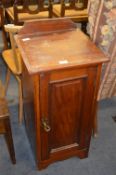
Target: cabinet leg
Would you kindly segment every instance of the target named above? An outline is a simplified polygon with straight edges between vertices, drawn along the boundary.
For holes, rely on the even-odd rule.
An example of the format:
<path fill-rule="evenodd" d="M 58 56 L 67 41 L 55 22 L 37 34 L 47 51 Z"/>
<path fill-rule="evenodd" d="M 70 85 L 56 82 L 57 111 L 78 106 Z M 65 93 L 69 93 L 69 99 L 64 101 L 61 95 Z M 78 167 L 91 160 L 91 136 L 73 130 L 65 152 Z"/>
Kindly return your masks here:
<path fill-rule="evenodd" d="M 84 150 L 86 151 L 82 152 L 83 153 L 77 156 L 81 159 L 83 159 L 88 157 L 88 150 Z"/>

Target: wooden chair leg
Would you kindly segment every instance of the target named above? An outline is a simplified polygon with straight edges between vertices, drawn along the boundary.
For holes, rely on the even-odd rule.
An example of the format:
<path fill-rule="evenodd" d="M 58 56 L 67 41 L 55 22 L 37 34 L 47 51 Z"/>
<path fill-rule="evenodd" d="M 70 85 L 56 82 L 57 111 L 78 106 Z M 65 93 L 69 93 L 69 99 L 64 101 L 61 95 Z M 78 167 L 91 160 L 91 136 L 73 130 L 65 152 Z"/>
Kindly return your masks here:
<path fill-rule="evenodd" d="M 4 119 L 5 129 L 6 130 L 5 135 L 4 133 L 5 138 L 8 148 L 11 160 L 14 165 L 16 163 L 15 154 L 14 148 L 12 135 L 10 123 L 9 116 L 8 117 Z"/>
<path fill-rule="evenodd" d="M 95 138 L 98 137 L 98 127 L 97 114 L 96 115 L 94 118 L 94 124 L 93 131 L 93 135 Z"/>
<path fill-rule="evenodd" d="M 8 49 L 8 44 L 7 35 L 5 31 L 4 32 L 4 27 L 2 27 L 2 37 L 4 46 L 3 49 L 4 50 Z"/>
<path fill-rule="evenodd" d="M 5 83 L 5 87 L 4 85 L 5 89 L 5 96 L 7 93 L 7 91 L 9 83 L 11 73 L 8 67 L 7 70 Z"/>
<path fill-rule="evenodd" d="M 5 97 L 5 89 L 3 85 L 1 79 L 0 81 L 0 97 L 3 97 L 1 98 Z"/>
<path fill-rule="evenodd" d="M 23 120 L 23 103 L 22 90 L 22 83 L 20 78 L 18 76 L 17 78 L 19 86 L 19 123 L 21 124 Z"/>
<path fill-rule="evenodd" d="M 98 137 L 98 122 L 97 115 L 98 107 L 98 103 L 95 111 L 95 112 L 93 124 L 93 134 L 94 138 Z"/>
<path fill-rule="evenodd" d="M 20 106 L 20 110 L 19 123 L 22 123 L 23 119 L 23 103 L 22 90 L 22 84 L 20 79 L 19 92 L 19 100 Z"/>

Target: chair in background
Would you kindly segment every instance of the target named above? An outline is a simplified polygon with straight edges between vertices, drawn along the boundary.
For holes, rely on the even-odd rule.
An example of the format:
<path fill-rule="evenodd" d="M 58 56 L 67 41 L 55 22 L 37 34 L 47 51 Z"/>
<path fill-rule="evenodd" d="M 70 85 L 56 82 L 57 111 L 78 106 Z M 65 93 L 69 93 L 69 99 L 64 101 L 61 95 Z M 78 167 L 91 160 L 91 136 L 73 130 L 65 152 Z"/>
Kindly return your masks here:
<path fill-rule="evenodd" d="M 18 82 L 19 94 L 19 123 L 21 123 L 23 118 L 23 107 L 22 90 L 22 86 L 21 77 L 22 69 L 21 58 L 18 48 L 16 48 L 16 46 L 14 38 L 14 34 L 18 33 L 19 31 L 22 27 L 22 26 L 9 25 L 5 25 L 5 31 L 9 33 L 11 45 L 11 49 L 8 49 L 2 52 L 2 55 L 5 62 L 8 68 L 7 72 L 5 86 L 6 84 L 5 89 L 5 95 L 7 90 L 7 89 L 10 78 L 10 72 L 12 72 L 15 77 L 16 78 Z"/>
<path fill-rule="evenodd" d="M 0 94 L 0 134 L 4 135 L 8 148 L 11 160 L 14 165 L 16 163 L 15 154 L 13 142 L 11 127 L 10 122 L 10 118 L 8 117 L 10 117 L 7 103 L 5 99 L 6 98 L 1 97 L 1 95 L 4 96 L 2 95 L 4 94 Z M 3 87 L 0 80 L 0 90 L 3 90 Z"/>
<path fill-rule="evenodd" d="M 6 16 L 8 20 L 9 18 L 9 21 L 12 21 L 10 22 L 16 25 L 22 25 L 25 21 L 32 20 L 48 18 L 48 17 L 51 18 L 52 16 L 52 0 L 45 1 L 45 0 L 15 0 L 13 6 L 6 8 Z"/>
<path fill-rule="evenodd" d="M 65 0 L 60 0 L 60 4 L 55 4 L 54 2 L 53 9 L 53 15 L 57 17 L 67 17 L 74 21 L 74 22 L 78 22 L 81 23 L 81 28 L 86 34 L 86 29 L 88 20 L 88 16 L 87 9 L 88 0 L 67 0 L 69 1 Z"/>
<path fill-rule="evenodd" d="M 115 4 L 113 0 L 108 1 L 102 0 L 104 1 L 98 0 L 96 1 L 89 1 L 88 7 L 89 19 L 89 32 L 91 39 L 102 51 L 105 55 L 109 57 L 110 60 L 111 61 L 106 64 L 105 63 L 102 70 L 102 74 L 100 87 L 98 97 L 98 101 L 102 99 L 110 98 L 114 96 L 116 96 L 116 2 Z M 94 126 L 94 130 L 95 136 L 97 133 L 97 115 L 95 115 Z"/>
<path fill-rule="evenodd" d="M 4 17 L 4 13 L 5 13 L 2 2 L 0 0 L 0 26 L 2 35 L 3 45 L 3 49 L 7 49 L 8 47 L 7 36 L 5 31 L 4 30 L 4 19 L 5 21 Z"/>
<path fill-rule="evenodd" d="M 0 28 L 2 25 L 2 3 L 0 1 Z"/>

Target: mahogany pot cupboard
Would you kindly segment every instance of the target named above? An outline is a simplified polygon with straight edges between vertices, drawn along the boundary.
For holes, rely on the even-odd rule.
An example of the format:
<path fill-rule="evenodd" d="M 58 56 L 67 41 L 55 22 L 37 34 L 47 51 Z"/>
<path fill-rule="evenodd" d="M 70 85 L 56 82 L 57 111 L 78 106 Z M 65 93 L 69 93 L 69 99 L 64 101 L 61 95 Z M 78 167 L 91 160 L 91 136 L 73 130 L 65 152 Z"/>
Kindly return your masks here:
<path fill-rule="evenodd" d="M 74 23 L 68 19 L 51 19 L 43 20 L 25 23 L 24 27 L 15 38 L 23 59 L 23 71 L 22 75 L 23 87 L 24 113 L 26 130 L 36 159 L 37 167 L 40 169 L 47 167 L 50 163 L 68 158 L 72 156 L 77 156 L 81 158 L 84 158 L 88 156 L 89 147 L 90 143 L 94 117 L 96 109 L 96 100 L 99 86 L 102 63 L 108 61 L 108 60 L 94 44 L 90 40 L 87 36 L 78 29 L 76 27 Z"/>

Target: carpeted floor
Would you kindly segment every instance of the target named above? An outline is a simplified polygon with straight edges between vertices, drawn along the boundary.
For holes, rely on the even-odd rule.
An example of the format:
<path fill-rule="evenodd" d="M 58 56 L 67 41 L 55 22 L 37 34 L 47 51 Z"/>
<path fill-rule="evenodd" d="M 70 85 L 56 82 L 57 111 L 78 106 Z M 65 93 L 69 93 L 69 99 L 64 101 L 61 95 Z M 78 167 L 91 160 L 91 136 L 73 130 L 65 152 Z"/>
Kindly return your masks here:
<path fill-rule="evenodd" d="M 57 162 L 48 166 L 45 170 L 39 171 L 36 168 L 35 162 L 32 153 L 26 134 L 24 125 L 18 125 L 17 109 L 17 105 L 14 105 L 10 106 L 11 116 L 11 120 L 13 136 L 15 148 L 17 163 L 16 165 L 12 165 L 11 160 L 10 162 L 9 155 L 7 149 L 6 144 L 3 137 L 0 138 L 0 175 L 79 175 L 116 175 L 116 123 L 113 121 L 112 116 L 116 114 L 116 98 L 111 98 L 113 99 L 101 101 L 99 107 L 99 111 L 98 115 L 99 119 L 99 137 L 95 139 L 92 138 L 89 154 L 89 157 L 85 159 L 80 159 L 76 157 L 71 158 L 66 160 Z"/>
<path fill-rule="evenodd" d="M 12 165 L 11 160 L 10 162 L 8 151 L 4 139 L 1 135 L 0 138 L 0 175 L 116 175 L 116 123 L 113 121 L 112 116 L 116 115 L 116 98 L 108 99 L 101 101 L 99 104 L 98 118 L 99 122 L 99 137 L 95 139 L 92 138 L 90 147 L 89 156 L 88 158 L 82 160 L 76 157 L 71 158 L 66 160 L 57 162 L 48 166 L 49 167 L 44 170 L 40 171 L 37 170 L 31 149 L 26 135 L 24 124 L 22 125 L 18 125 L 18 118 L 17 95 L 17 85 L 15 80 L 12 76 L 7 97 L 8 100 L 13 99 L 13 101 L 9 106 L 11 114 L 11 120 L 13 136 L 17 162 L 16 165 Z M 1 58 L 0 59 L 0 73 L 1 71 L 3 81 L 4 81 L 4 77 L 5 67 L 3 62 Z"/>

